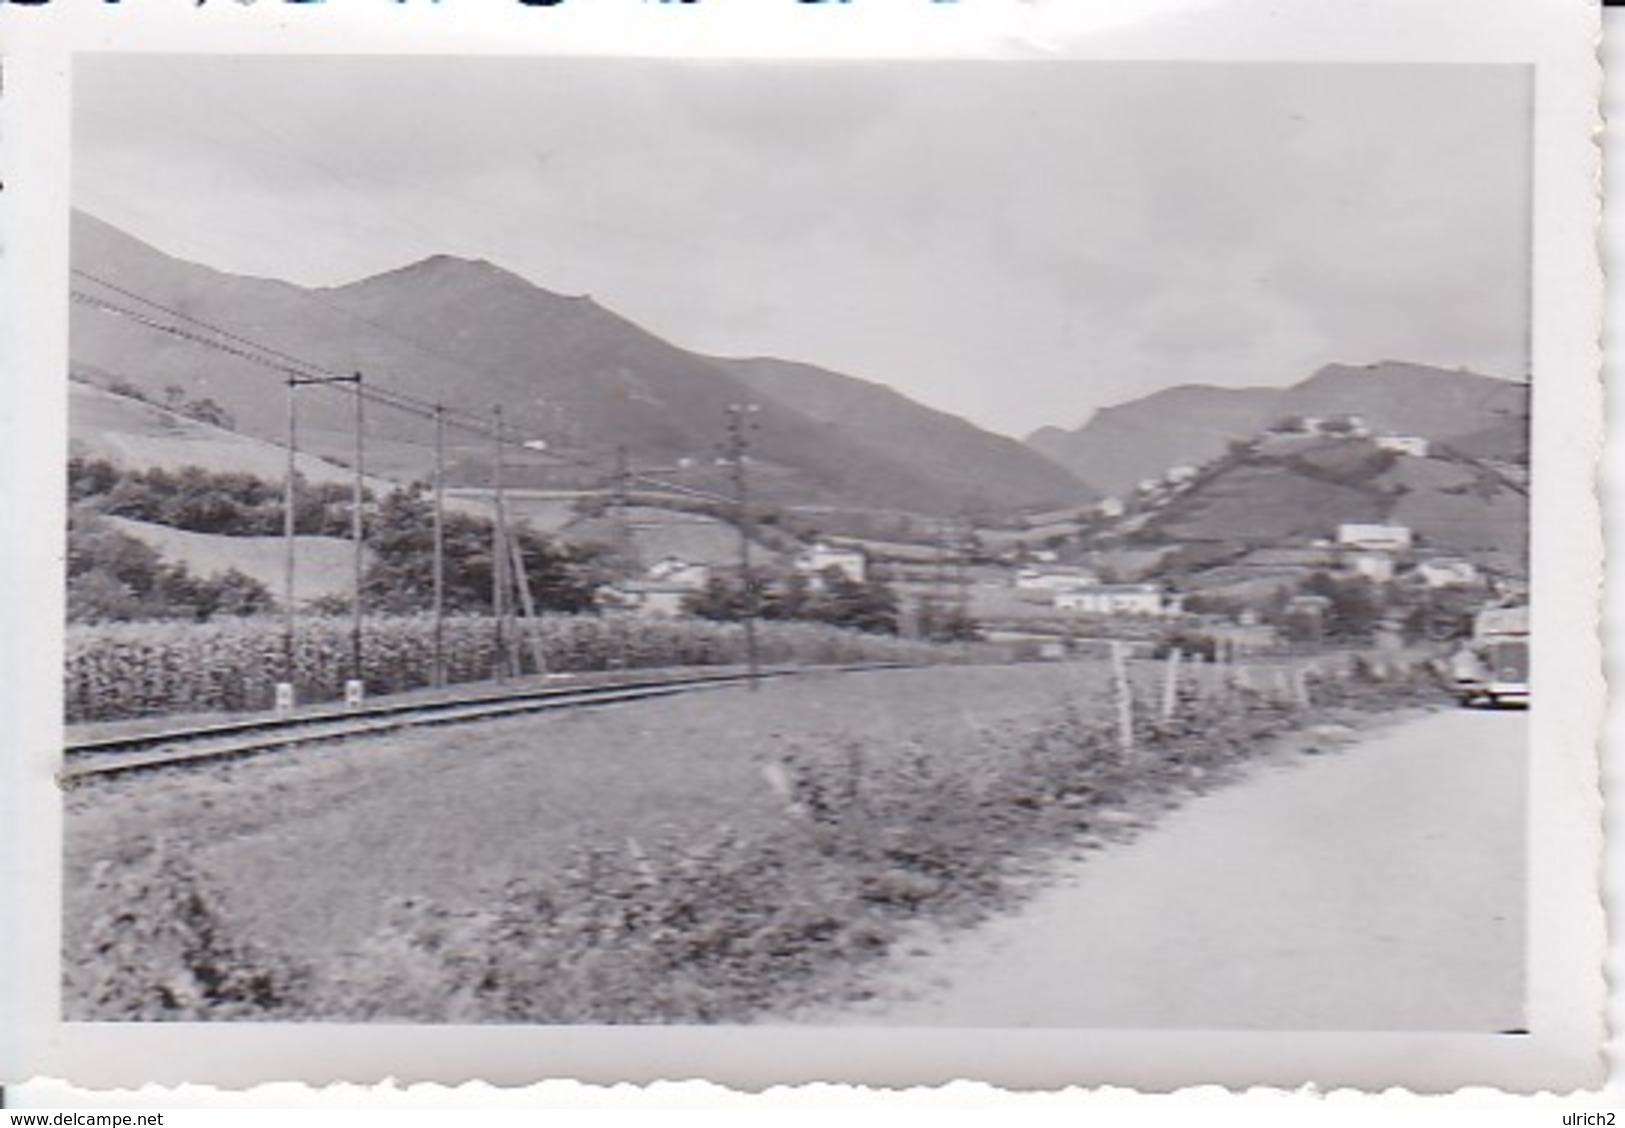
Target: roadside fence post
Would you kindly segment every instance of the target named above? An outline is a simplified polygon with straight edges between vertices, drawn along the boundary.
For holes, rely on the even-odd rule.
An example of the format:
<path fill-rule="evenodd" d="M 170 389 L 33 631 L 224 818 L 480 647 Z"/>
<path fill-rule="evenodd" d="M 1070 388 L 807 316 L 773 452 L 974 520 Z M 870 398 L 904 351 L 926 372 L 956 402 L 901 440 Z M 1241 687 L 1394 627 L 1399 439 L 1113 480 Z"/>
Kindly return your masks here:
<path fill-rule="evenodd" d="M 1244 692 L 1252 692 L 1253 686 L 1250 669 L 1246 665 L 1236 666 L 1233 673 L 1232 682 L 1235 689 Z"/>
<path fill-rule="evenodd" d="M 1310 677 L 1318 673 L 1312 663 L 1298 668 L 1294 678 L 1297 703 L 1301 708 L 1308 708 L 1312 705 L 1309 683 Z"/>
<path fill-rule="evenodd" d="M 1165 666 L 1161 710 L 1161 720 L 1167 721 L 1172 719 L 1177 709 L 1180 669 L 1182 658 L 1182 651 L 1176 647 L 1169 650 Z"/>
<path fill-rule="evenodd" d="M 1120 641 L 1112 641 L 1111 647 L 1114 687 L 1116 701 L 1120 750 L 1125 757 L 1134 752 L 1134 727 L 1132 691 L 1127 674 L 1126 663 L 1127 644 Z"/>

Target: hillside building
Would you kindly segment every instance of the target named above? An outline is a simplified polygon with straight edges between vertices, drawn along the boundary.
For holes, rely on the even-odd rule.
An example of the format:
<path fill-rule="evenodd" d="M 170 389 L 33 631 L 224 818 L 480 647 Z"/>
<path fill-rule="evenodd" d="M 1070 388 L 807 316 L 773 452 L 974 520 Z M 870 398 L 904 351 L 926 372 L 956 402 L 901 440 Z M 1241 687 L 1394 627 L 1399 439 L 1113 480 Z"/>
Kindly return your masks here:
<path fill-rule="evenodd" d="M 652 582 L 668 584 L 687 590 L 699 590 L 704 588 L 710 577 L 710 567 L 704 564 L 693 563 L 675 555 L 668 555 L 648 569 L 647 579 Z"/>
<path fill-rule="evenodd" d="M 832 568 L 854 583 L 865 583 L 867 578 L 867 557 L 861 549 L 833 546 L 820 542 L 797 555 L 794 564 L 795 570 L 807 576 L 812 590 L 819 590 L 826 572 Z"/>
<path fill-rule="evenodd" d="M 1412 547 L 1413 537 L 1411 529 L 1405 526 L 1361 523 L 1345 523 L 1338 526 L 1337 542 L 1341 547 L 1372 551 L 1401 552 L 1407 551 Z"/>
<path fill-rule="evenodd" d="M 1376 437 L 1375 442 L 1380 449 L 1411 457 L 1427 457 L 1430 447 L 1429 441 L 1426 437 L 1402 435 L 1384 435 Z"/>
<path fill-rule="evenodd" d="M 1430 588 L 1469 587 L 1480 583 L 1480 574 L 1478 568 L 1470 562 L 1456 558 L 1436 558 L 1418 563 L 1415 570 L 1417 576 Z"/>
<path fill-rule="evenodd" d="M 641 580 L 627 580 L 600 592 L 600 601 L 605 605 L 627 611 L 644 618 L 665 619 L 679 618 L 685 614 L 685 601 L 696 589 L 683 585 L 663 581 Z"/>
<path fill-rule="evenodd" d="M 1156 584 L 1098 584 L 1094 586 L 1054 592 L 1053 605 L 1056 610 L 1096 615 L 1159 616 L 1170 613 L 1163 591 Z"/>
<path fill-rule="evenodd" d="M 1099 584 L 1099 575 L 1086 568 L 1067 565 L 1054 564 L 1042 566 L 1029 566 L 1018 569 L 1015 575 L 1014 585 L 1018 590 L 1050 593 L 1095 586 Z"/>
<path fill-rule="evenodd" d="M 1386 583 L 1392 580 L 1395 572 L 1395 559 L 1393 553 L 1381 550 L 1358 550 L 1347 554 L 1346 561 L 1348 567 L 1357 574 L 1378 583 Z"/>
<path fill-rule="evenodd" d="M 702 591 L 710 580 L 710 568 L 706 565 L 691 562 L 674 555 L 668 555 L 650 567 L 643 578 L 626 580 L 600 590 L 600 603 L 631 612 L 641 617 L 656 618 L 675 618 L 685 614 L 684 602 L 689 595 Z"/>
<path fill-rule="evenodd" d="M 1123 500 L 1117 497 L 1108 497 L 1097 502 L 1094 508 L 1095 513 L 1103 518 L 1114 519 L 1122 517 L 1126 511 L 1126 505 Z"/>

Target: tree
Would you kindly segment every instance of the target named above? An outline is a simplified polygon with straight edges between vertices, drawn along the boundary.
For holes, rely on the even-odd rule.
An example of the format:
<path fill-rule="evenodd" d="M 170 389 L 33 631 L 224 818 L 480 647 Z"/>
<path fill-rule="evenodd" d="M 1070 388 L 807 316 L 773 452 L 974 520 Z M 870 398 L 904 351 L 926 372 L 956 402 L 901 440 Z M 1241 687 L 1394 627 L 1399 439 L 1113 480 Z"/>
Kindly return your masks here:
<path fill-rule="evenodd" d="M 702 588 L 684 598 L 684 608 L 687 613 L 714 621 L 734 622 L 743 620 L 749 611 L 745 586 L 735 577 L 724 577 L 713 573 Z"/>
<path fill-rule="evenodd" d="M 364 580 L 364 598 L 368 605 L 380 610 L 399 612 L 428 610 L 432 601 L 434 565 L 433 508 L 422 487 L 416 485 L 388 494 L 367 519 L 367 542 L 372 558 Z M 572 612 L 592 610 L 596 591 L 606 578 L 608 553 L 602 546 L 561 546 L 522 525 L 512 528 L 532 594 L 539 609 Z M 492 585 L 492 522 L 488 519 L 458 511 L 444 514 L 444 597 L 447 610 L 481 612 L 490 610 Z"/>
<path fill-rule="evenodd" d="M 195 577 L 184 564 L 166 562 L 147 544 L 116 529 L 93 514 L 70 512 L 67 570 L 68 620 L 84 622 L 176 618 L 208 619 L 215 616 L 259 613 L 273 608 L 273 600 L 264 585 L 235 569 L 207 578 Z"/>
<path fill-rule="evenodd" d="M 822 575 L 822 589 L 809 607 L 809 617 L 835 625 L 873 633 L 896 634 L 898 626 L 898 601 L 890 586 L 877 582 L 869 583 L 853 580 L 838 568 L 828 568 Z"/>
<path fill-rule="evenodd" d="M 1351 639 L 1369 639 L 1384 614 L 1385 602 L 1377 585 L 1366 576 L 1335 577 L 1321 570 L 1308 576 L 1301 585 L 1302 593 L 1322 596 L 1329 600 L 1323 629 L 1328 637 Z"/>
<path fill-rule="evenodd" d="M 929 641 L 946 643 L 978 640 L 981 636 L 980 627 L 976 620 L 956 604 L 933 598 L 921 599 L 918 607 L 916 621 L 916 631 L 919 638 Z"/>

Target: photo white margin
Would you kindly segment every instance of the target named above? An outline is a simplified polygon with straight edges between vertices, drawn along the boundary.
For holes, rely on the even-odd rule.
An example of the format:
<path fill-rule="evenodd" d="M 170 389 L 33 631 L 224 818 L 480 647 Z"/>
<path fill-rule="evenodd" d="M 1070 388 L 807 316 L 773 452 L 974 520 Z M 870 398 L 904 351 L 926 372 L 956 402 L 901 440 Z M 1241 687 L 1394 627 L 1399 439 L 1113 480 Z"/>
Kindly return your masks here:
<path fill-rule="evenodd" d="M 527 7 L 513 0 L 444 0 L 436 5 L 350 0 L 296 6 L 279 0 L 128 0 L 116 5 L 59 0 L 45 8 L 0 5 L 0 171 L 0 309 L 6 311 L 0 346 L 0 499 L 8 534 L 0 586 L 0 702 L 7 720 L 0 769 L 0 1082 L 54 1076 L 88 1088 L 202 1082 L 233 1088 L 270 1080 L 523 1084 L 556 1077 L 602 1082 L 703 1078 L 742 1088 L 821 1080 L 890 1087 L 972 1078 L 1014 1088 L 1114 1085 L 1158 1092 L 1199 1084 L 1449 1091 L 1468 1084 L 1512 1091 L 1585 1089 L 1602 1084 L 1605 997 L 1598 750 L 1604 712 L 1600 604 L 1603 546 L 1595 482 L 1600 445 L 1602 280 L 1598 258 L 1599 9 L 1594 0 L 1297 0 L 1293 3 L 1114 0 L 1109 18 L 1068 0 L 858 0 L 849 7 L 735 0 L 664 6 L 633 0 L 576 0 L 554 7 Z M 72 56 L 79 51 L 626 54 L 779 57 L 1071 58 L 1499 63 L 1532 66 L 1535 79 L 1532 611 L 1534 620 L 1530 838 L 1530 1035 L 1432 1034 L 746 1028 L 436 1028 L 248 1025 L 64 1024 L 57 1021 L 61 819 L 58 793 L 67 324 L 68 135 Z"/>

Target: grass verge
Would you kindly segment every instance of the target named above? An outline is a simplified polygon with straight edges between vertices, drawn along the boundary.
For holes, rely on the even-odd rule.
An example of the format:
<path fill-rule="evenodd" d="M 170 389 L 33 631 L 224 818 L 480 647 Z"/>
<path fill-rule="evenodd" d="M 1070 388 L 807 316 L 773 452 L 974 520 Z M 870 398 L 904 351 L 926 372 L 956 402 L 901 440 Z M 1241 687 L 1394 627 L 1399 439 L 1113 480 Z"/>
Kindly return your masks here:
<path fill-rule="evenodd" d="M 570 1023 L 732 1022 L 837 993 L 854 968 L 879 955 L 915 920 L 977 913 L 999 902 L 1015 863 L 1113 822 L 1125 811 L 1165 803 L 1226 781 L 1283 733 L 1341 710 L 1371 711 L 1439 698 L 1438 688 L 1421 668 L 1381 678 L 1354 668 L 1315 681 L 1312 707 L 1242 687 L 1220 696 L 1184 695 L 1168 718 L 1142 719 L 1126 749 L 1115 726 L 1066 706 L 1032 726 L 995 729 L 974 749 L 946 756 L 926 747 L 880 747 L 858 736 L 789 749 L 762 768 L 782 806 L 783 818 L 742 829 L 723 827 L 701 838 L 580 848 L 544 877 L 509 882 L 466 909 L 410 897 L 396 903 L 387 922 L 359 944 L 332 956 L 294 958 L 251 942 L 234 923 L 227 898 L 175 848 L 145 845 L 96 869 L 91 900 L 104 909 L 76 937 L 64 961 L 70 1017 L 91 1020 L 214 1019 Z"/>

